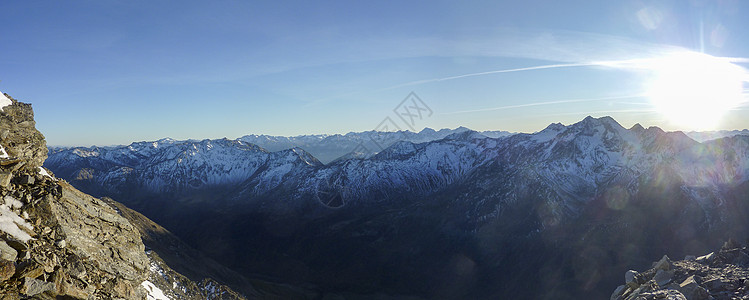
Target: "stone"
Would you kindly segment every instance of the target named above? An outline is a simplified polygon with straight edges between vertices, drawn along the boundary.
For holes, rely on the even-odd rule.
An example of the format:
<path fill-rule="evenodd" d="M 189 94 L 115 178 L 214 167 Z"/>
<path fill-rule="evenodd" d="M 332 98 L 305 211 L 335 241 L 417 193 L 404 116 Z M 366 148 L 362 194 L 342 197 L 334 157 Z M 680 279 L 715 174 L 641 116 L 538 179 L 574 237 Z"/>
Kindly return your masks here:
<path fill-rule="evenodd" d="M 15 273 L 15 266 L 14 262 L 0 259 L 0 282 L 3 282 L 11 278 Z"/>
<path fill-rule="evenodd" d="M 720 259 L 720 263 L 725 263 L 737 265 L 736 261 L 740 261 L 743 260 L 742 256 L 746 256 L 746 254 L 741 249 L 733 248 L 735 249 L 721 250 L 720 252 L 716 253 L 716 259 Z"/>
<path fill-rule="evenodd" d="M 56 246 L 60 247 L 61 248 L 65 248 L 66 246 L 67 245 L 65 240 L 63 239 L 64 240 L 59 240 L 55 242 Z"/>
<path fill-rule="evenodd" d="M 2 186 L 4 188 L 8 188 L 10 185 L 12 178 L 13 178 L 12 173 L 4 170 L 0 170 L 0 186 Z"/>
<path fill-rule="evenodd" d="M 676 300 L 688 300 L 682 293 L 676 290 L 660 290 L 654 292 L 644 293 L 640 294 L 637 299 L 655 299 Z"/>
<path fill-rule="evenodd" d="M 723 250 L 727 250 L 736 249 L 740 247 L 741 246 L 732 239 L 730 237 L 723 245 L 721 249 Z"/>
<path fill-rule="evenodd" d="M 722 290 L 731 289 L 730 284 L 722 279 L 722 278 L 717 277 L 705 281 L 702 285 L 711 291 L 718 291 Z"/>
<path fill-rule="evenodd" d="M 638 272 L 633 270 L 629 270 L 625 272 L 625 283 L 628 283 L 634 281 L 635 278 L 638 273 Z"/>
<path fill-rule="evenodd" d="M 635 280 L 628 282 L 625 285 L 631 289 L 635 289 L 639 287 L 641 285 Z"/>
<path fill-rule="evenodd" d="M 19 252 L 28 250 L 28 245 L 27 245 L 21 241 L 10 239 L 6 240 L 6 242 L 8 245 Z"/>
<path fill-rule="evenodd" d="M 638 288 L 631 292 L 626 298 L 627 299 L 637 299 L 638 295 L 639 296 L 643 289 L 643 287 L 638 287 Z"/>
<path fill-rule="evenodd" d="M 711 252 L 711 253 L 698 257 L 697 257 L 696 261 L 702 263 L 711 263 L 714 257 L 714 252 Z"/>
<path fill-rule="evenodd" d="M 653 268 L 657 270 L 662 270 L 667 271 L 671 269 L 671 262 L 667 255 L 664 255 L 658 262 L 657 261 L 653 267 Z"/>
<path fill-rule="evenodd" d="M 17 276 L 19 277 L 23 277 L 36 278 L 44 274 L 44 267 L 34 262 L 27 262 L 27 263 L 20 265 L 17 271 Z"/>
<path fill-rule="evenodd" d="M 70 266 L 67 271 L 70 276 L 81 280 L 85 280 L 87 276 L 87 272 L 83 264 L 78 261 L 71 261 L 73 262 L 69 262 Z"/>
<path fill-rule="evenodd" d="M 9 261 L 15 261 L 17 257 L 18 253 L 17 250 L 9 246 L 4 240 L 0 240 L 0 259 L 6 260 Z"/>
<path fill-rule="evenodd" d="M 10 105 L 3 108 L 3 112 L 0 116 L 0 132 L 8 132 L 6 138 L 2 139 L 2 144 L 9 156 L 25 161 L 29 170 L 35 170 L 42 165 L 47 156 L 48 151 L 44 137 L 35 127 L 34 114 L 30 104 L 13 101 L 13 105 Z"/>
<path fill-rule="evenodd" d="M 92 299 L 91 295 L 95 292 L 94 286 L 92 285 L 82 286 L 78 286 L 68 281 L 61 281 L 62 287 L 60 287 L 60 294 L 65 295 L 71 297 L 75 299 Z"/>
<path fill-rule="evenodd" d="M 674 275 L 674 270 L 665 271 L 661 269 L 659 269 L 656 273 L 653 279 L 659 286 L 664 286 L 671 282 L 672 279 Z"/>
<path fill-rule="evenodd" d="M 25 185 L 30 185 L 34 184 L 35 180 L 36 179 L 32 176 L 28 175 L 23 175 L 16 177 L 16 179 L 15 179 L 18 184 Z"/>
<path fill-rule="evenodd" d="M 624 292 L 626 288 L 626 286 L 624 285 L 619 285 L 612 294 L 610 298 L 610 300 L 614 300 L 619 298 Z"/>
<path fill-rule="evenodd" d="M 55 262 L 49 259 L 45 259 L 42 264 L 43 268 L 46 273 L 50 273 L 54 272 L 56 266 Z"/>
<path fill-rule="evenodd" d="M 139 233 L 136 228 L 110 206 L 100 200 L 85 194 L 77 190 L 62 181 L 62 196 L 58 198 L 48 195 L 39 202 L 36 213 L 53 224 L 59 236 L 64 237 L 65 251 L 78 257 L 85 258 L 85 264 L 96 266 L 96 270 L 102 273 L 88 272 L 88 280 L 103 280 L 106 278 L 97 278 L 101 273 L 112 274 L 117 281 L 117 290 L 110 290 L 112 296 L 123 298 L 128 298 L 147 277 L 148 267 L 148 259 Z M 77 275 L 84 276 L 84 268 Z M 44 226 L 40 230 L 45 231 L 48 226 Z M 57 246 L 61 248 L 62 244 L 58 242 Z"/>
<path fill-rule="evenodd" d="M 695 280 L 694 276 L 691 276 L 686 279 L 680 284 L 678 289 L 687 299 L 692 300 L 707 300 L 709 297 L 707 290 L 700 286 Z"/>
<path fill-rule="evenodd" d="M 21 293 L 29 296 L 33 296 L 49 291 L 54 291 L 56 288 L 54 283 L 52 283 L 32 278 L 26 277 L 24 279 L 24 283 L 21 289 Z"/>

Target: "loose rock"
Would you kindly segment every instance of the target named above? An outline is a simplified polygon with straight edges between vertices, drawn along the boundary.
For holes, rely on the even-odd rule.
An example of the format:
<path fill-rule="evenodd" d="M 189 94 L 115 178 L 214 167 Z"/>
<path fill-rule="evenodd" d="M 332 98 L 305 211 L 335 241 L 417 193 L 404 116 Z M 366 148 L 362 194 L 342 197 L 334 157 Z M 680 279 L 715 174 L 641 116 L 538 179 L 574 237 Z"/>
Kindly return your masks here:
<path fill-rule="evenodd" d="M 24 283 L 20 293 L 30 296 L 33 296 L 49 291 L 55 290 L 55 286 L 54 283 L 47 282 L 31 278 L 24 278 Z"/>
<path fill-rule="evenodd" d="M 9 261 L 15 261 L 17 257 L 18 253 L 15 249 L 9 246 L 4 240 L 0 240 L 0 259 L 6 260 Z"/>
<path fill-rule="evenodd" d="M 0 259 L 0 282 L 3 282 L 9 279 L 14 275 L 15 271 L 15 266 L 14 262 Z"/>

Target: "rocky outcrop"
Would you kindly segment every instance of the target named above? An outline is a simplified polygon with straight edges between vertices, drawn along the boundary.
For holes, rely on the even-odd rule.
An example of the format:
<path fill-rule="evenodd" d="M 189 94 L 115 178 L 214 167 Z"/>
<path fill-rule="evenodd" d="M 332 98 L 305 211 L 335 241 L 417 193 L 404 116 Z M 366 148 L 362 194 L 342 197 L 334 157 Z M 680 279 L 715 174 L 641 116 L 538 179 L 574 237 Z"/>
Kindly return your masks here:
<path fill-rule="evenodd" d="M 159 259 L 157 254 L 146 251 L 139 229 L 121 215 L 117 207 L 76 190 L 66 182 L 53 177 L 42 165 L 47 155 L 46 143 L 42 134 L 36 130 L 31 104 L 21 103 L 7 95 L 0 95 L 0 182 L 0 299 L 165 299 L 245 299 L 239 294 L 209 278 L 196 283 L 173 271 Z M 174 280 L 165 282 L 160 275 L 169 273 Z"/>
<path fill-rule="evenodd" d="M 160 257 L 157 253 L 151 250 L 147 250 L 146 252 L 150 260 L 149 267 L 149 279 L 142 284 L 146 289 L 158 289 L 159 293 L 170 299 L 201 300 L 205 299 L 220 300 L 241 300 L 245 298 L 228 287 L 210 278 L 205 278 L 200 281 L 195 281 L 191 280 L 169 267 Z"/>
<path fill-rule="evenodd" d="M 43 135 L 36 130 L 31 105 L 19 102 L 6 95 L 13 103 L 2 108 L 0 115 L 0 144 L 2 148 L 0 162 L 0 260 L 0 289 L 3 297 L 10 299 L 31 297 L 43 299 L 61 297 L 80 299 L 100 298 L 105 299 L 140 299 L 145 297 L 146 291 L 138 286 L 147 278 L 148 260 L 138 231 L 112 208 L 101 201 L 78 191 L 66 183 L 55 179 L 40 167 L 46 157 L 46 145 Z"/>
<path fill-rule="evenodd" d="M 8 157 L 4 162 L 15 161 L 21 165 L 25 165 L 30 169 L 34 169 L 42 165 L 47 156 L 46 142 L 43 135 L 35 128 L 34 114 L 30 104 L 19 102 L 6 94 L 1 95 L 12 101 L 12 105 L 3 107 L 0 116 L 0 142 L 4 148 Z"/>
<path fill-rule="evenodd" d="M 653 264 L 653 268 L 642 272 L 637 272 L 632 270 L 625 272 L 625 284 L 617 287 L 611 297 L 612 300 L 630 300 L 671 299 L 675 300 L 742 299 L 749 299 L 749 248 L 741 247 L 729 239 L 720 250 L 700 257 L 688 256 L 683 260 L 672 262 L 666 255 L 659 261 Z"/>

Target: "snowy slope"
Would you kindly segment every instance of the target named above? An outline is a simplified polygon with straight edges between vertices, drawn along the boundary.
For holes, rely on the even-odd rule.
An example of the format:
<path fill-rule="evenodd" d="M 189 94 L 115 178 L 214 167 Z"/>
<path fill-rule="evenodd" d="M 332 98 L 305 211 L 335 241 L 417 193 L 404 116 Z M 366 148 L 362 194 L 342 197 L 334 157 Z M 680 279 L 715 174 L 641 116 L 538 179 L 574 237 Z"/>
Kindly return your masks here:
<path fill-rule="evenodd" d="M 108 190 L 115 190 L 127 188 L 137 188 L 157 192 L 183 193 L 192 189 L 215 186 L 236 184 L 245 180 L 254 174 L 270 160 L 274 159 L 275 155 L 257 146 L 240 141 L 220 140 L 186 141 L 161 140 L 154 142 L 144 142 L 134 143 L 128 146 L 58 149 L 50 151 L 50 159 L 46 162 L 58 176 L 72 180 L 88 180 Z M 319 164 L 313 157 L 306 155 L 307 164 Z"/>

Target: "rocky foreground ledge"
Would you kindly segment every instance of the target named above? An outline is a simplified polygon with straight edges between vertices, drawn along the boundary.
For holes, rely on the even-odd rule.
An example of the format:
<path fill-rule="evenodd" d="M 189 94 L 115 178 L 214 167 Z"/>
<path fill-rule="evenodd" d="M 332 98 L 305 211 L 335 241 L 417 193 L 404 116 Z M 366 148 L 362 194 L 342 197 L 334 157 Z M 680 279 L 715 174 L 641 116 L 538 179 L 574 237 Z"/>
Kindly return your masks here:
<path fill-rule="evenodd" d="M 41 166 L 46 157 L 46 143 L 42 134 L 36 130 L 33 112 L 31 105 L 19 102 L 6 95 L 1 95 L 5 105 L 0 113 L 0 299 L 21 299 L 25 298 L 50 299 L 61 297 L 77 299 L 144 299 L 148 292 L 140 286 L 148 277 L 149 261 L 137 230 L 106 203 L 78 191 L 67 184 L 52 177 Z"/>
<path fill-rule="evenodd" d="M 226 287 L 208 279 L 196 284 L 175 273 L 154 254 L 147 252 L 137 228 L 120 214 L 119 210 L 110 204 L 81 192 L 62 180 L 55 179 L 42 165 L 47 156 L 45 137 L 35 128 L 34 114 L 30 104 L 21 103 L 7 95 L 0 93 L 0 300 L 17 299 L 245 299 Z"/>
<path fill-rule="evenodd" d="M 682 261 L 672 261 L 666 256 L 653 264 L 653 268 L 643 272 L 638 272 L 631 270 L 625 273 L 625 284 L 617 287 L 610 299 L 633 300 L 668 299 L 672 300 L 743 299 L 749 299 L 749 249 L 738 245 L 729 239 L 720 250 L 700 257 L 688 256 Z"/>

